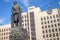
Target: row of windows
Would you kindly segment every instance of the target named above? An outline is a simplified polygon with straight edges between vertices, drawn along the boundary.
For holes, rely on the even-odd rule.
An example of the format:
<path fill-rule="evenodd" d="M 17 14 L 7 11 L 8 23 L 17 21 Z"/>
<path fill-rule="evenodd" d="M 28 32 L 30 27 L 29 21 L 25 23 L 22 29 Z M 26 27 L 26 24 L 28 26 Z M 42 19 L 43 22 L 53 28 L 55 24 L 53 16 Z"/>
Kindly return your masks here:
<path fill-rule="evenodd" d="M 7 35 L 6 37 L 2 37 L 2 40 L 5 39 L 3 40 L 8 39 L 10 38 L 8 37 Z"/>
<path fill-rule="evenodd" d="M 27 22 L 27 20 L 22 20 L 23 23 L 24 21 Z"/>
<path fill-rule="evenodd" d="M 60 32 L 60 28 L 55 28 L 55 29 L 43 30 L 42 33 L 47 33 L 50 32 L 48 33 L 54 32 L 58 32 L 59 29 Z"/>
<path fill-rule="evenodd" d="M 47 35 L 49 34 L 43 35 L 43 38 L 55 37 L 58 37 L 59 36 L 57 32 L 56 34 L 54 33 L 52 34 L 51 34 Z"/>
<path fill-rule="evenodd" d="M 10 35 L 10 32 L 5 32 L 7 33 L 0 33 L 0 36 L 6 35 Z"/>
<path fill-rule="evenodd" d="M 26 14 L 25 16 L 22 16 L 22 20 L 24 18 L 27 18 Z"/>
<path fill-rule="evenodd" d="M 41 23 L 42 25 L 45 24 L 53 23 L 54 21 L 54 23 L 59 22 L 59 19 L 55 20 L 53 20 L 42 22 Z"/>
<path fill-rule="evenodd" d="M 23 25 L 27 26 L 27 24 L 22 24 L 23 28 L 25 26 Z"/>
<path fill-rule="evenodd" d="M 59 40 L 59 38 L 54 38 L 52 39 L 46 39 L 49 40 Z"/>
<path fill-rule="evenodd" d="M 41 17 L 41 21 L 48 19 L 58 18 L 60 16 L 58 15 L 55 15 L 51 16 L 49 18 L 49 16 L 42 18 Z"/>
<path fill-rule="evenodd" d="M 0 32 L 6 31 L 10 31 L 10 28 L 6 28 L 8 29 L 0 29 Z"/>
<path fill-rule="evenodd" d="M 60 26 L 60 23 L 56 24 L 52 25 L 54 24 L 42 26 L 42 29 L 46 28 L 45 29 L 47 28 L 58 27 Z"/>

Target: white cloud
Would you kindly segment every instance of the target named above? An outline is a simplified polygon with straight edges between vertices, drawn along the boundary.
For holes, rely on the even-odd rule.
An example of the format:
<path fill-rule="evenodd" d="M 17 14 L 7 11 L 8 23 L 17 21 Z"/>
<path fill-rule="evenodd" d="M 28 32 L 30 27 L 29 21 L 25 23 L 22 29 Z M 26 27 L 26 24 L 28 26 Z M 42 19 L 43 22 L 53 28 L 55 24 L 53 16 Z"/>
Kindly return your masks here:
<path fill-rule="evenodd" d="M 3 23 L 4 20 L 2 19 L 0 19 L 0 24 Z"/>
<path fill-rule="evenodd" d="M 29 3 L 29 0 L 18 0 L 25 5 L 27 8 L 30 4 Z"/>
<path fill-rule="evenodd" d="M 60 1 L 59 4 L 60 6 Z"/>
<path fill-rule="evenodd" d="M 4 0 L 5 2 L 9 2 L 11 0 Z"/>

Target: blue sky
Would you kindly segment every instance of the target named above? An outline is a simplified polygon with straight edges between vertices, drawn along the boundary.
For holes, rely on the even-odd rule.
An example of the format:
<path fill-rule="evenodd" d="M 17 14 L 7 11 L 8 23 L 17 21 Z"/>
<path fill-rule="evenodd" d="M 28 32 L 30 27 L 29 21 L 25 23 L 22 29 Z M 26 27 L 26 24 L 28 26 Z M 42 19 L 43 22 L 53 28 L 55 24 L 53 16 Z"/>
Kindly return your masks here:
<path fill-rule="evenodd" d="M 60 0 L 16 0 L 18 3 L 18 5 L 20 5 L 22 9 L 22 12 L 26 12 L 28 7 L 31 6 L 41 7 L 39 8 L 43 11 L 48 9 L 48 5 L 50 5 L 52 9 L 57 8 L 59 8 L 60 7 L 59 2 Z M 3 24 L 9 24 L 11 21 L 11 9 L 13 5 L 13 2 L 14 0 L 0 0 L 0 25 Z"/>

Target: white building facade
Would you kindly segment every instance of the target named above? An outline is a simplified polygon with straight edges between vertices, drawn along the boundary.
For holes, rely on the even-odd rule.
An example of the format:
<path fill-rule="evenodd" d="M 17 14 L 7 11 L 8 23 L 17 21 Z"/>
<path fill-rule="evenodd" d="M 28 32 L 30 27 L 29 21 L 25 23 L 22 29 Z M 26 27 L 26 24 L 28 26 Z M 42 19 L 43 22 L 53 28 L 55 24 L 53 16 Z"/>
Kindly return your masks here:
<path fill-rule="evenodd" d="M 21 18 L 25 20 L 23 25 L 25 25 L 25 26 L 22 27 L 26 27 L 29 35 L 30 37 L 30 40 L 60 40 L 60 14 L 59 14 L 60 13 L 60 8 L 51 9 L 49 6 L 48 10 L 45 11 L 41 11 L 39 7 L 35 7 L 33 6 L 28 8 L 28 12 L 25 13 L 23 13 L 23 15 L 22 16 L 24 16 L 24 18 Z M 26 17 L 25 17 L 26 14 Z M 25 22 L 27 22 L 25 23 Z M 26 18 L 27 18 L 27 19 Z M 23 21 L 23 20 L 22 21 Z M 26 25 L 25 24 L 26 24 Z"/>
<path fill-rule="evenodd" d="M 9 40 L 10 33 L 11 25 L 10 24 L 6 25 L 0 26 L 0 40 Z"/>
<path fill-rule="evenodd" d="M 45 11 L 41 11 L 39 7 L 34 7 L 33 5 L 32 7 L 28 7 L 28 11 L 27 12 L 22 13 L 22 25 L 23 25 L 23 28 L 27 29 L 28 32 L 27 32 L 29 36 L 29 38 L 30 40 L 60 40 L 60 8 L 50 9 L 49 7 L 48 10 Z M 11 25 L 8 25 L 4 27 L 4 26 L 0 27 L 0 30 L 2 30 L 3 28 L 4 30 L 8 28 L 8 29 L 11 28 Z M 3 36 L 1 34 L 4 34 L 4 31 L 0 33 L 0 39 L 2 40 L 2 37 L 3 37 L 3 40 L 5 39 L 6 40 L 4 37 L 4 36 L 6 37 L 5 35 Z M 10 39 L 9 38 L 7 40 Z M 9 34 L 9 31 L 8 31 Z M 8 27 L 7 26 L 8 26 Z M 6 27 L 7 27 L 7 28 Z M 4 29 L 5 28 L 5 29 Z"/>

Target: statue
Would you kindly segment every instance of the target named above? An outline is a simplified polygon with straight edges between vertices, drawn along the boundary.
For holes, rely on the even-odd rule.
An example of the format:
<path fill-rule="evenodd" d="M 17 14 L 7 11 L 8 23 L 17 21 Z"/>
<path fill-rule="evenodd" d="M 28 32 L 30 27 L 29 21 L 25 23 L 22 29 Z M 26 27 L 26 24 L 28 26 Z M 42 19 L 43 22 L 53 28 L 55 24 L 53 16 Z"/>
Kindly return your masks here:
<path fill-rule="evenodd" d="M 21 13 L 22 12 L 20 7 L 18 6 L 16 1 L 14 1 L 14 4 L 11 11 L 12 11 L 11 18 L 11 29 L 10 40 L 28 40 L 27 30 L 25 30 L 22 26 L 22 24 Z"/>
<path fill-rule="evenodd" d="M 12 16 L 13 16 L 13 19 L 12 20 L 13 20 L 13 23 L 15 23 L 13 25 L 15 24 L 14 28 L 15 26 L 18 27 L 18 23 L 19 23 L 19 16 L 21 17 L 21 8 L 18 6 L 16 1 L 14 1 L 14 6 L 12 7 L 12 13 L 14 14 Z M 19 14 L 20 14 L 20 15 Z M 21 19 L 20 20 L 21 20 Z"/>

